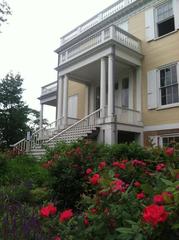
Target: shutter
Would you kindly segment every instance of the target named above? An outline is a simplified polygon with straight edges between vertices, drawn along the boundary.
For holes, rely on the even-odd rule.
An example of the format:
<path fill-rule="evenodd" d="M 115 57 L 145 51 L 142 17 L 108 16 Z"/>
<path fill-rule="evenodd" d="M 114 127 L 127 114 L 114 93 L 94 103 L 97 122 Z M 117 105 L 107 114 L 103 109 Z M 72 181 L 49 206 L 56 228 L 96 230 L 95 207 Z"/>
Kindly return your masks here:
<path fill-rule="evenodd" d="M 148 109 L 155 109 L 157 106 L 157 70 L 152 70 L 147 73 L 147 87 L 148 103 Z"/>
<path fill-rule="evenodd" d="M 154 26 L 154 10 L 155 9 L 151 8 L 145 11 L 145 27 L 146 41 L 150 41 L 150 40 L 154 39 L 155 35 Z"/>
<path fill-rule="evenodd" d="M 179 29 L 179 0 L 173 0 L 173 8 L 175 23 L 175 30 Z"/>
<path fill-rule="evenodd" d="M 179 63 L 178 61 L 176 67 L 177 67 L 176 71 L 177 69 L 177 81 L 179 85 Z"/>

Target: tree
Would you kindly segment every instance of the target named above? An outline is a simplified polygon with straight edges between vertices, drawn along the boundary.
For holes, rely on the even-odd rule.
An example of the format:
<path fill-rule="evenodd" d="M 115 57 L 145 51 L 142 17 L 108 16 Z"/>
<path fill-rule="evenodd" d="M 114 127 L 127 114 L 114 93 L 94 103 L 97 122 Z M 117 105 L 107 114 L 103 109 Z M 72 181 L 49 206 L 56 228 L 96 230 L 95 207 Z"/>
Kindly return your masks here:
<path fill-rule="evenodd" d="M 11 14 L 11 11 L 9 6 L 5 0 L 0 0 L 0 28 L 2 24 L 3 23 L 7 21 L 7 16 Z"/>
<path fill-rule="evenodd" d="M 29 119 L 28 117 L 31 110 L 23 101 L 22 98 L 22 94 L 24 90 L 22 87 L 23 80 L 20 74 L 13 75 L 13 73 L 10 73 L 5 76 L 5 78 L 0 81 L 0 148 L 9 147 L 11 143 L 12 144 L 18 141 L 24 137 L 29 129 L 28 123 Z"/>

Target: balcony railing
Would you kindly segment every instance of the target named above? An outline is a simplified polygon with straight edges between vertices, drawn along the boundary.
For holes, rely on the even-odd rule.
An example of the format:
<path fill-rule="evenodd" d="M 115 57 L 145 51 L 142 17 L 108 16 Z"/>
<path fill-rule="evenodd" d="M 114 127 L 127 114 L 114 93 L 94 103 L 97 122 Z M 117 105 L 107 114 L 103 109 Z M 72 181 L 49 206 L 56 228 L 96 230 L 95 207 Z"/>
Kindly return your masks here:
<path fill-rule="evenodd" d="M 54 92 L 58 91 L 57 90 L 57 81 L 56 81 L 54 82 L 53 82 L 42 87 L 41 92 L 41 96 Z"/>
<path fill-rule="evenodd" d="M 81 55 L 110 40 L 115 40 L 116 42 L 121 44 L 139 53 L 141 53 L 141 41 L 129 33 L 118 27 L 114 25 L 112 25 L 86 38 L 74 45 L 61 52 L 59 58 L 59 65 L 61 65 Z"/>
<path fill-rule="evenodd" d="M 84 32 L 92 27 L 96 25 L 100 22 L 101 22 L 112 15 L 123 9 L 129 5 L 136 1 L 137 0 L 120 0 L 110 6 L 98 14 L 88 20 L 76 28 L 65 35 L 61 38 L 61 45 L 62 45 L 69 41 L 75 37 L 79 35 L 83 32 Z"/>
<path fill-rule="evenodd" d="M 120 106 L 115 106 L 115 113 L 117 117 L 117 122 L 121 123 L 130 124 L 141 125 L 142 123 L 141 116 L 141 112 L 133 109 L 118 107 Z"/>

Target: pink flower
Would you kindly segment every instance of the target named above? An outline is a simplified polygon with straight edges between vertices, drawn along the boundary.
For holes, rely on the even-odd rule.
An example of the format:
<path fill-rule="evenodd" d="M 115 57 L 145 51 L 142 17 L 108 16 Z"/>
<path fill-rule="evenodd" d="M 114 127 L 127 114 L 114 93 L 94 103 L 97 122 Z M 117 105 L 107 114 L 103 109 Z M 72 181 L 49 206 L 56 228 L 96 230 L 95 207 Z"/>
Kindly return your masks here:
<path fill-rule="evenodd" d="M 93 170 L 90 168 L 89 167 L 86 171 L 86 173 L 87 175 L 91 174 Z"/>
<path fill-rule="evenodd" d="M 73 213 L 72 209 L 67 209 L 69 210 L 66 210 L 61 213 L 60 212 L 59 219 L 59 220 L 61 223 L 68 220 L 73 217 Z"/>
<path fill-rule="evenodd" d="M 90 210 L 92 214 L 96 214 L 97 213 L 97 209 L 95 208 L 91 208 Z"/>
<path fill-rule="evenodd" d="M 160 204 L 164 203 L 164 199 L 162 195 L 155 195 L 153 198 L 153 202 L 156 204 Z"/>
<path fill-rule="evenodd" d="M 115 173 L 114 176 L 115 178 L 119 178 L 120 176 L 120 174 L 119 173 Z"/>
<path fill-rule="evenodd" d="M 169 157 L 173 156 L 174 152 L 174 148 L 173 147 L 169 147 L 165 149 L 165 154 Z"/>
<path fill-rule="evenodd" d="M 138 181 L 134 182 L 134 184 L 135 187 L 140 187 L 141 185 L 142 184 Z"/>
<path fill-rule="evenodd" d="M 86 215 L 84 215 L 84 220 L 83 221 L 84 225 L 88 226 L 89 224 L 88 216 Z"/>
<path fill-rule="evenodd" d="M 98 174 L 94 174 L 90 179 L 91 184 L 94 185 L 98 185 L 100 181 L 100 175 Z"/>
<path fill-rule="evenodd" d="M 142 193 L 138 193 L 136 196 L 136 198 L 140 200 L 143 199 L 144 199 L 145 195 L 144 192 L 140 192 Z"/>
<path fill-rule="evenodd" d="M 125 183 L 121 180 L 119 179 L 112 182 L 112 184 L 116 185 L 111 189 L 114 191 L 118 191 L 118 190 L 122 192 L 125 192 L 126 188 L 125 187 Z"/>
<path fill-rule="evenodd" d="M 144 166 L 142 167 L 146 166 L 146 163 L 144 161 L 135 159 L 136 160 L 133 160 L 131 161 L 133 166 Z"/>
<path fill-rule="evenodd" d="M 60 240 L 62 239 L 58 236 L 57 236 L 53 239 L 56 240 Z"/>
<path fill-rule="evenodd" d="M 166 221 L 168 217 L 168 213 L 164 208 L 163 206 L 160 206 L 153 204 L 151 205 L 150 205 L 146 207 L 145 208 L 143 212 L 143 218 L 146 223 L 150 224 L 154 227 L 159 223 L 164 222 Z"/>
<path fill-rule="evenodd" d="M 164 165 L 166 164 L 161 163 L 156 166 L 156 171 L 160 171 L 164 170 L 166 166 Z"/>
<path fill-rule="evenodd" d="M 123 163 L 121 163 L 117 161 L 115 163 L 114 161 L 112 165 L 115 167 L 117 167 L 124 170 L 125 168 L 126 170 L 126 165 Z"/>
<path fill-rule="evenodd" d="M 104 161 L 103 161 L 99 163 L 98 167 L 101 171 L 106 165 L 106 162 Z"/>
<path fill-rule="evenodd" d="M 43 217 L 50 217 L 48 216 L 52 215 L 56 214 L 57 210 L 57 209 L 53 204 L 49 204 L 45 207 L 42 207 L 40 210 L 40 216 Z"/>

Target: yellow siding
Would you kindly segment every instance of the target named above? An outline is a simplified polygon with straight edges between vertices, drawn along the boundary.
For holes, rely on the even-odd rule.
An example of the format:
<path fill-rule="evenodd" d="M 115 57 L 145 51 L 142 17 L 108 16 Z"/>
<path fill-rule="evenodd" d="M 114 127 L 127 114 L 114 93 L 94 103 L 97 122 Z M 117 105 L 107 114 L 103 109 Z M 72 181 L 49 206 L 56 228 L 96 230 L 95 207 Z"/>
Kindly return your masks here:
<path fill-rule="evenodd" d="M 160 110 L 147 110 L 147 72 L 160 66 L 174 62 L 179 61 L 179 31 L 170 34 L 159 39 L 148 42 L 145 41 L 145 13 L 143 12 L 133 16 L 129 20 L 129 32 L 135 36 L 142 40 L 142 46 L 144 57 L 142 67 L 142 104 L 144 125 L 155 125 L 162 124 L 179 123 L 179 107 L 171 108 Z"/>
<path fill-rule="evenodd" d="M 86 100 L 85 96 L 85 92 L 86 86 L 83 84 L 78 83 L 73 81 L 69 81 L 69 90 L 68 95 L 70 96 L 74 95 L 78 95 L 78 112 L 77 117 L 81 119 L 81 118 L 85 116 L 85 103 L 86 105 L 85 100 Z"/>

